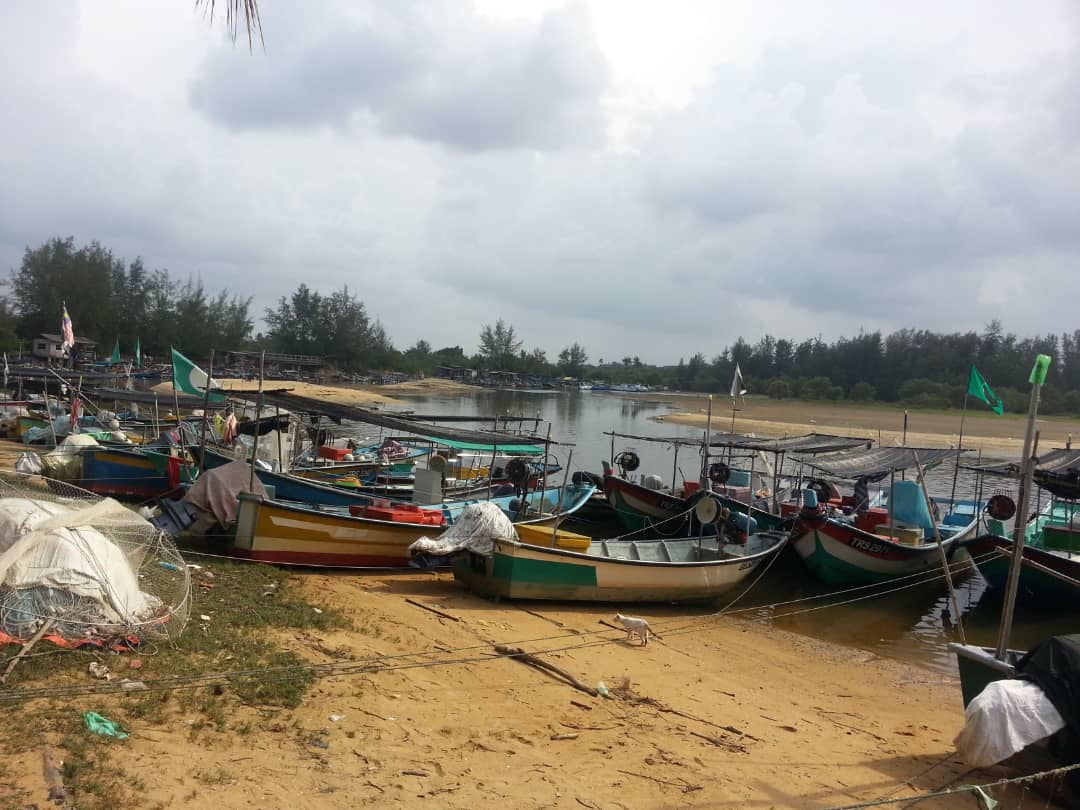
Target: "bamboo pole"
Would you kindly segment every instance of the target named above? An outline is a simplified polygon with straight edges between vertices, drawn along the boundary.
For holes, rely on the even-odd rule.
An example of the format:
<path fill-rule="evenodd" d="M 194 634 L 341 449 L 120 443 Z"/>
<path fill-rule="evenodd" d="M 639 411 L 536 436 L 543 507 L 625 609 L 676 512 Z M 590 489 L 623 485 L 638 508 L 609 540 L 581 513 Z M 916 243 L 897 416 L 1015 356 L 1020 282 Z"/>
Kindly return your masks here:
<path fill-rule="evenodd" d="M 925 472 L 916 450 L 912 450 L 918 480 L 933 527 L 933 531 L 947 587 L 955 615 L 961 643 L 966 645 L 966 641 L 958 598 L 949 568 L 948 560 L 943 545 L 938 524 L 933 515 L 933 505 L 925 480 Z"/>
<path fill-rule="evenodd" d="M 960 462 L 960 454 L 957 454 L 949 502 L 949 512 L 951 513 L 955 507 L 955 498 Z M 964 427 L 968 402 L 969 398 L 969 394 L 965 392 L 964 400 L 959 432 L 958 446 L 957 450 L 963 450 L 963 445 Z"/>
<path fill-rule="evenodd" d="M 1035 427 L 1042 385 L 1051 361 L 1049 356 L 1039 354 L 1029 379 L 1032 384 L 1024 445 L 1022 473 L 1014 529 L 1013 553 L 1007 582 L 996 654 L 998 660 L 1005 660 L 1011 631 L 1026 536 L 1027 501 L 1035 465 L 1038 439 Z"/>

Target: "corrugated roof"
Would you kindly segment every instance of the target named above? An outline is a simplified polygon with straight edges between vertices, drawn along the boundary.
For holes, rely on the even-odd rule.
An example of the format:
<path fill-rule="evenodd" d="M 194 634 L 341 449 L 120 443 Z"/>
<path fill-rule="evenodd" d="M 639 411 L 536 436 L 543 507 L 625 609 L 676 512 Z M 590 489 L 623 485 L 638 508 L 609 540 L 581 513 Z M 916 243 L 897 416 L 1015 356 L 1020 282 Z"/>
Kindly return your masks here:
<path fill-rule="evenodd" d="M 868 449 L 874 443 L 872 439 L 866 438 L 813 433 L 775 438 L 756 438 L 726 433 L 716 433 L 711 437 L 710 446 L 733 447 L 739 449 L 777 453 L 806 453 L 810 454 L 829 453 L 861 447 Z"/>

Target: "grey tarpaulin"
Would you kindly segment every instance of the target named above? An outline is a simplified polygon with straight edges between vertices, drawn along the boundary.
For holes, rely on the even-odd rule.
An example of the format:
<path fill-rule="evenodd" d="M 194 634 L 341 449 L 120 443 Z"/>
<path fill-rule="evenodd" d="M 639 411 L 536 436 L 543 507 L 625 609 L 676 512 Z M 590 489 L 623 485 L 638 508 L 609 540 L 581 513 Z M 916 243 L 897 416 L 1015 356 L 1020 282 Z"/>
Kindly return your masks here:
<path fill-rule="evenodd" d="M 830 453 L 798 459 L 808 466 L 831 478 L 854 479 L 864 477 L 871 481 L 880 480 L 893 472 L 915 467 L 915 453 L 924 468 L 932 468 L 947 459 L 953 458 L 967 450 L 899 447 L 879 447 L 869 450 L 861 449 Z"/>

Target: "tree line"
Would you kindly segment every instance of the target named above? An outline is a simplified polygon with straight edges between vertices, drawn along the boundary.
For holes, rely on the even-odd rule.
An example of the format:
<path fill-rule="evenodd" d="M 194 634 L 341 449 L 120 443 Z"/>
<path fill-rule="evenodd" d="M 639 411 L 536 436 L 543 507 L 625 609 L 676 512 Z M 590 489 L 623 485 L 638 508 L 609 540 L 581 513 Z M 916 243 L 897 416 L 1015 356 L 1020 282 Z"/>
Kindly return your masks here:
<path fill-rule="evenodd" d="M 63 302 L 67 301 L 78 335 L 97 340 L 106 352 L 117 338 L 127 348 L 139 337 L 144 352 L 163 359 L 172 345 L 194 359 L 210 353 L 241 349 L 324 356 L 343 372 L 396 371 L 431 374 L 439 365 L 516 372 L 541 378 L 561 377 L 727 394 L 737 363 L 750 393 L 778 398 L 884 401 L 917 407 L 958 408 L 963 402 L 970 366 L 974 362 L 1011 412 L 1026 409 L 1026 379 L 1036 353 L 1052 355 L 1055 365 L 1043 393 L 1044 413 L 1080 413 L 1080 331 L 1019 338 L 994 320 L 981 330 L 947 334 L 906 328 L 886 335 L 877 331 L 827 342 L 818 337 L 797 342 L 767 335 L 752 344 L 741 337 L 707 357 L 705 350 L 670 365 L 646 365 L 637 356 L 590 360 L 586 347 L 574 341 L 551 359 L 541 347 L 528 348 L 514 326 L 500 318 L 481 327 L 475 352 L 458 345 L 435 349 L 423 338 L 404 351 L 395 347 L 382 324 L 347 287 L 325 294 L 302 284 L 263 313 L 266 330 L 256 334 L 251 298 L 224 291 L 208 292 L 200 279 L 176 280 L 164 269 L 148 270 L 142 259 L 126 262 L 95 241 L 79 247 L 71 237 L 53 239 L 25 252 L 20 266 L 11 272 L 6 296 L 0 299 L 0 348 L 10 351 L 40 333 L 57 333 Z"/>

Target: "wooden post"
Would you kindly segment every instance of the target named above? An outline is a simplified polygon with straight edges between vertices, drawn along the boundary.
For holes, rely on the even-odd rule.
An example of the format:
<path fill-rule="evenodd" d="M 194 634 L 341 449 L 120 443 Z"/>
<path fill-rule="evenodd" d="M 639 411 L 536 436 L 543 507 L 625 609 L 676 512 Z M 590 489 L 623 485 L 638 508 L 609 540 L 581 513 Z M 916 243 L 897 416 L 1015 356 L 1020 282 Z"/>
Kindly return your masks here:
<path fill-rule="evenodd" d="M 564 477 L 562 485 L 559 492 L 559 498 L 557 507 L 561 512 L 561 507 L 564 499 L 573 456 L 573 448 L 570 449 L 566 467 L 564 469 Z M 557 533 L 560 520 L 553 521 L 552 547 L 555 547 L 557 543 Z"/>
<path fill-rule="evenodd" d="M 960 454 L 958 454 L 956 460 L 950 496 L 949 509 L 950 514 L 955 508 L 955 497 L 960 459 Z M 962 446 L 964 431 L 964 426 L 966 415 L 966 410 L 968 403 L 969 395 L 966 391 L 964 400 L 959 432 L 958 445 L 958 450 L 962 450 Z"/>
<path fill-rule="evenodd" d="M 282 441 L 282 437 L 280 429 L 280 406 L 275 403 L 275 429 L 277 436 L 277 447 L 279 466 L 279 472 L 284 473 L 285 471 L 283 459 Z"/>
<path fill-rule="evenodd" d="M 263 402 L 263 379 L 265 355 L 265 350 L 262 350 L 260 358 L 258 395 L 254 423 L 253 445 L 250 462 L 249 491 L 253 489 L 256 470 L 255 466 L 259 435 L 258 426 L 258 421 Z"/>
<path fill-rule="evenodd" d="M 933 527 L 934 535 L 945 579 L 955 615 L 961 643 L 966 644 L 965 636 L 958 599 L 949 568 L 948 560 L 944 549 L 937 521 L 934 517 L 933 504 L 925 480 L 924 470 L 921 464 L 917 451 L 913 449 L 912 453 L 919 483 L 923 496 Z"/>

